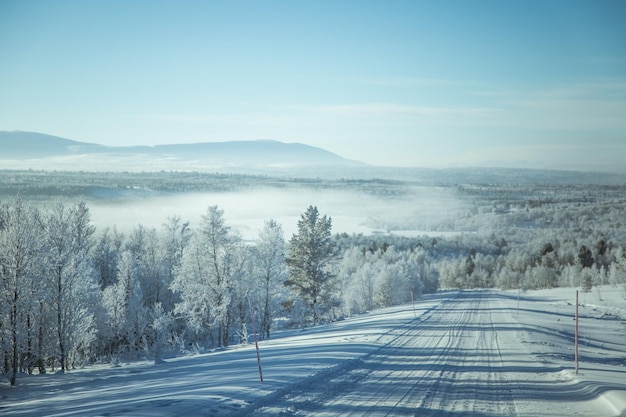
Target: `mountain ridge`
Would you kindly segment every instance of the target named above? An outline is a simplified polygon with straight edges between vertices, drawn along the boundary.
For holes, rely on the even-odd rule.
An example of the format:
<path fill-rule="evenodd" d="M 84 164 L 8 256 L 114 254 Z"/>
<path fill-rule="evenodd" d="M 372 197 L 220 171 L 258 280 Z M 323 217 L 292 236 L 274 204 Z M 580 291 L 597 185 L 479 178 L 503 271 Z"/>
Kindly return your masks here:
<path fill-rule="evenodd" d="M 20 131 L 0 131 L 0 159 L 13 159 L 24 160 L 45 158 L 92 155 L 131 156 L 144 156 L 158 158 L 177 158 L 183 161 L 204 161 L 215 164 L 265 166 L 298 165 L 306 165 L 366 166 L 366 164 L 348 159 L 324 149 L 300 143 L 287 143 L 269 139 L 208 142 L 146 146 L 108 146 L 78 141 L 41 133 Z"/>

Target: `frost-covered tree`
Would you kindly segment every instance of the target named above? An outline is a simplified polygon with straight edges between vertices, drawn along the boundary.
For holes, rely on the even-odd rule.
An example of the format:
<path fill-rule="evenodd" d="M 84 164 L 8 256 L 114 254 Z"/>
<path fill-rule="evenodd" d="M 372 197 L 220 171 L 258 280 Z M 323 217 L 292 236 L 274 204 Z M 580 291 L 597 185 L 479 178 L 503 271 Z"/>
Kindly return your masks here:
<path fill-rule="evenodd" d="M 413 299 L 419 298 L 425 291 L 424 277 L 432 273 L 426 263 L 426 258 L 421 250 L 415 250 L 402 252 L 398 251 L 401 259 L 401 264 L 403 272 L 406 276 L 408 289 L 407 300 L 410 294 Z"/>
<path fill-rule="evenodd" d="M 593 287 L 593 280 L 592 271 L 588 268 L 584 268 L 581 272 L 582 275 L 581 280 L 581 291 L 585 293 L 590 293 Z"/>
<path fill-rule="evenodd" d="M 211 289 L 210 282 L 209 266 L 206 262 L 208 255 L 206 247 L 201 241 L 198 235 L 194 234 L 189 246 L 183 256 L 180 267 L 171 285 L 171 289 L 180 297 L 180 301 L 176 305 L 174 310 L 175 314 L 183 319 L 183 337 L 194 343 L 200 342 L 207 346 L 209 338 L 213 346 L 213 310 L 214 294 Z"/>
<path fill-rule="evenodd" d="M 376 298 L 376 302 L 380 307 L 395 305 L 399 304 L 406 300 L 407 288 L 407 282 L 400 265 L 393 263 L 381 262 L 382 267 L 379 273 L 380 280 L 377 289 Z"/>
<path fill-rule="evenodd" d="M 218 346 L 228 346 L 229 326 L 229 306 L 231 302 L 231 296 L 230 289 L 234 263 L 235 259 L 233 249 L 241 240 L 231 234 L 230 229 L 225 223 L 224 212 L 217 206 L 210 206 L 206 214 L 202 216 L 200 231 L 201 242 L 206 248 L 210 290 L 213 294 L 214 298 L 213 308 L 214 312 L 213 316 L 216 326 Z"/>
<path fill-rule="evenodd" d="M 441 277 L 441 284 L 443 288 L 464 288 L 467 275 L 467 261 L 465 257 L 460 257 L 456 258 L 446 258 L 439 261 L 436 267 L 440 277 Z"/>
<path fill-rule="evenodd" d="M 142 291 L 143 297 L 143 304 L 147 307 L 152 306 L 156 303 L 161 302 L 165 299 L 171 299 L 171 295 L 169 287 L 164 281 L 163 248 L 155 228 L 149 229 L 140 224 L 131 233 L 127 245 L 127 249 L 130 253 L 134 269 Z"/>
<path fill-rule="evenodd" d="M 553 268 L 548 267 L 541 265 L 537 265 L 537 266 L 530 268 L 526 271 L 525 277 L 525 281 L 529 288 L 539 289 L 543 289 L 552 288 L 556 287 L 559 280 L 559 271 Z"/>
<path fill-rule="evenodd" d="M 241 239 L 231 232 L 224 219 L 224 212 L 216 206 L 210 206 L 202 217 L 199 230 L 195 234 L 189 247 L 184 253 L 180 269 L 171 285 L 172 290 L 180 295 L 182 301 L 176 305 L 175 312 L 186 318 L 189 329 L 198 337 L 209 336 L 212 345 L 226 346 L 229 341 L 231 318 L 231 307 L 233 292 L 233 279 L 241 272 L 240 255 L 237 251 L 241 244 Z"/>
<path fill-rule="evenodd" d="M 35 280 L 36 268 L 36 261 L 39 255 L 35 217 L 35 212 L 23 203 L 22 198 L 18 198 L 11 204 L 5 204 L 0 207 L 0 346 L 5 355 L 4 360 L 5 371 L 9 374 L 10 385 L 15 385 L 21 358 L 25 358 L 29 361 L 37 361 L 37 356 L 33 334 L 36 330 L 36 318 L 40 300 L 43 295 Z M 42 347 L 40 338 L 37 350 L 40 360 Z"/>
<path fill-rule="evenodd" d="M 172 290 L 171 285 L 175 274 L 179 267 L 183 252 L 188 242 L 190 233 L 187 223 L 183 223 L 178 216 L 169 218 L 163 226 L 164 233 L 159 234 L 155 228 L 146 228 L 140 224 L 131 232 L 125 249 L 129 254 L 125 268 L 131 270 L 134 279 L 138 282 L 140 296 L 139 305 L 132 308 L 141 309 L 144 319 L 140 322 L 135 322 L 136 335 L 127 342 L 132 351 L 138 351 L 140 346 L 148 356 L 156 355 L 154 360 L 159 361 L 162 328 L 160 324 L 173 310 L 177 299 Z"/>
<path fill-rule="evenodd" d="M 89 255 L 92 244 L 91 240 L 95 229 L 91 224 L 89 210 L 83 202 L 69 206 L 59 203 L 46 210 L 41 219 L 43 253 L 42 258 L 45 273 L 44 282 L 45 288 L 55 319 L 55 332 L 57 340 L 57 357 L 62 373 L 67 369 L 69 357 L 76 360 L 88 355 L 90 346 L 95 338 L 95 321 L 93 312 L 94 294 L 98 294 L 98 288 L 95 282 L 95 272 Z"/>
<path fill-rule="evenodd" d="M 356 285 L 355 290 L 359 297 L 355 297 L 357 312 L 362 312 L 372 310 L 376 307 L 376 287 L 379 269 L 377 263 L 367 262 L 360 267 L 356 273 L 355 280 Z"/>
<path fill-rule="evenodd" d="M 608 274 L 609 276 L 609 283 L 613 285 L 626 284 L 626 254 L 622 252 L 622 253 L 618 255 L 614 263 L 611 264 Z"/>
<path fill-rule="evenodd" d="M 284 238 L 282 226 L 273 219 L 265 221 L 263 229 L 260 230 L 258 239 L 253 251 L 254 255 L 254 276 L 258 278 L 257 283 L 258 292 L 257 297 L 258 301 L 262 307 L 260 328 L 261 338 L 270 338 L 270 334 L 274 315 L 278 307 L 278 301 L 287 295 L 282 290 L 284 281 L 287 273 L 285 262 L 285 256 L 286 246 Z"/>
<path fill-rule="evenodd" d="M 331 238 L 332 221 L 330 217 L 320 215 L 316 206 L 310 206 L 298 222 L 298 231 L 292 236 L 286 261 L 289 268 L 289 277 L 284 283 L 291 288 L 294 296 L 300 297 L 308 308 L 311 320 L 314 326 L 319 322 L 320 316 L 332 307 L 333 293 L 335 286 L 334 276 L 330 265 L 336 260 L 336 252 L 334 243 Z"/>
<path fill-rule="evenodd" d="M 149 325 L 149 317 L 148 310 L 143 303 L 143 295 L 138 276 L 137 265 L 130 251 L 124 251 L 120 260 L 118 280 L 115 284 L 104 289 L 103 300 L 107 315 L 111 338 L 109 345 L 109 353 L 115 362 L 120 355 L 129 354 L 131 358 L 135 358 L 140 350 Z"/>
<path fill-rule="evenodd" d="M 121 256 L 123 242 L 124 236 L 117 232 L 115 225 L 112 228 L 106 227 L 97 241 L 93 251 L 93 260 L 97 275 L 97 281 L 101 288 L 103 289 L 117 282 L 118 266 Z"/>
<path fill-rule="evenodd" d="M 172 343 L 172 333 L 174 320 L 171 314 L 167 312 L 162 308 L 161 303 L 157 303 L 153 308 L 152 316 L 153 318 L 150 328 L 152 332 L 153 343 L 152 346 L 153 356 L 155 364 L 162 362 L 163 350 Z"/>
<path fill-rule="evenodd" d="M 121 346 L 126 344 L 123 335 L 125 332 L 125 326 L 127 317 L 127 309 L 123 285 L 119 280 L 115 284 L 107 286 L 103 291 L 103 306 L 105 310 L 106 320 L 104 320 L 106 331 L 100 333 L 100 337 L 107 337 L 104 348 L 103 348 L 110 357 L 115 365 L 117 359 L 121 353 Z"/>
<path fill-rule="evenodd" d="M 363 242 L 353 242 L 347 246 L 337 266 L 337 278 L 340 288 L 343 314 L 351 314 L 382 307 L 410 301 L 412 296 L 417 299 L 423 292 L 433 292 L 438 288 L 439 276 L 433 265 L 429 255 L 421 246 L 408 245 L 400 239 L 386 237 L 386 241 L 380 244 L 375 241 L 362 246 Z M 344 237 L 342 247 L 346 247 Z"/>
<path fill-rule="evenodd" d="M 192 232 L 190 227 L 189 222 L 183 222 L 179 216 L 172 216 L 167 219 L 163 226 L 165 232 L 162 263 L 163 281 L 164 285 L 169 289 L 177 273 L 180 268 L 184 252 L 188 246 L 192 236 Z M 164 311 L 169 313 L 173 310 L 175 302 L 180 301 L 170 292 L 170 299 L 163 299 L 159 300 Z"/>
<path fill-rule="evenodd" d="M 339 290 L 339 296 L 341 299 L 341 315 L 349 316 L 354 313 L 359 313 L 371 308 L 372 302 L 372 297 L 370 297 L 370 302 L 367 301 L 367 291 L 364 287 L 367 279 L 367 275 L 363 276 L 361 272 L 370 265 L 366 258 L 368 251 L 363 252 L 358 246 L 353 246 L 345 250 L 336 266 L 336 277 Z M 369 279 L 372 284 L 371 291 L 373 294 L 373 279 Z"/>
<path fill-rule="evenodd" d="M 228 279 L 228 287 L 230 302 L 229 309 L 227 313 L 227 325 L 225 329 L 227 339 L 237 335 L 240 341 L 247 341 L 247 324 L 249 320 L 249 300 L 255 288 L 252 278 L 252 274 L 250 265 L 251 251 L 249 247 L 243 243 L 239 237 L 235 235 L 235 241 L 230 250 L 229 262 L 231 266 Z"/>

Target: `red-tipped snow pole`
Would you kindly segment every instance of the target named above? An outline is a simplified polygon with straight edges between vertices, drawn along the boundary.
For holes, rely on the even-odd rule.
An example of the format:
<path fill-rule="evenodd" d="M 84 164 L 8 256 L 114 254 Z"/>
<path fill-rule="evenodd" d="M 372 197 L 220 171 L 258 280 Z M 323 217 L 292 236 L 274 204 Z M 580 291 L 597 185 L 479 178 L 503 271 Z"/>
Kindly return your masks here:
<path fill-rule="evenodd" d="M 260 354 L 259 349 L 256 332 L 255 321 L 254 317 L 253 310 L 250 298 L 248 299 L 249 303 L 250 313 L 252 326 L 254 337 L 254 343 L 255 341 L 257 359 L 259 372 L 260 382 L 263 382 L 263 378 L 261 362 Z"/>
<path fill-rule="evenodd" d="M 577 289 L 576 294 L 575 319 L 575 374 L 578 374 L 579 360 L 578 348 L 579 330 L 578 332 L 579 326 L 579 313 L 578 315 L 579 307 L 579 292 Z"/>

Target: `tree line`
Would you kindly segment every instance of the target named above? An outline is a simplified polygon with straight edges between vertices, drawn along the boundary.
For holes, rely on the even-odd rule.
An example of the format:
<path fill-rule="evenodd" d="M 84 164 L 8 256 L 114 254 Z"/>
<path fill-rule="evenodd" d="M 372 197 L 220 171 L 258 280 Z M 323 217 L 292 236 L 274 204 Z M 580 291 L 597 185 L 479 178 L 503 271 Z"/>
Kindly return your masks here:
<path fill-rule="evenodd" d="M 276 329 L 288 326 L 311 326 L 386 306 L 397 305 L 442 288 L 548 288 L 558 286 L 578 286 L 589 292 L 597 284 L 619 285 L 626 298 L 626 230 L 623 225 L 626 206 L 620 197 L 587 202 L 571 201 L 516 207 L 509 205 L 506 210 L 480 211 L 457 221 L 480 231 L 445 236 L 404 237 L 390 234 L 354 235 L 332 233 L 332 219 L 311 205 L 302 214 L 295 234 L 286 240 L 280 223 L 268 218 L 254 243 L 246 242 L 228 226 L 227 215 L 217 206 L 209 206 L 195 228 L 178 216 L 168 217 L 160 228 L 149 228 L 139 224 L 128 233 L 121 233 L 112 225 L 98 231 L 92 224 L 86 203 L 57 203 L 42 207 L 31 205 L 19 197 L 0 206 L 0 370 L 13 385 L 20 373 L 59 372 L 97 362 L 117 363 L 147 357 L 159 362 L 165 356 L 193 353 L 249 341 L 251 314 L 259 326 L 262 338 L 269 338 Z"/>
<path fill-rule="evenodd" d="M 279 326 L 309 326 L 379 307 L 407 301 L 410 290 L 418 297 L 423 289 L 417 258 L 388 250 L 371 252 L 349 251 L 332 234 L 332 219 L 311 206 L 302 214 L 297 231 L 288 242 L 278 221 L 267 219 L 254 244 L 247 243 L 227 225 L 223 210 L 216 206 L 209 206 L 196 229 L 178 216 L 169 217 L 159 230 L 138 225 L 126 236 L 112 226 L 98 232 L 91 223 L 89 209 L 85 203 L 65 204 L 60 202 L 43 208 L 37 208 L 18 198 L 0 206 L 0 344 L 2 374 L 14 385 L 20 373 L 65 372 L 70 369 L 101 361 L 117 364 L 124 360 L 151 358 L 158 362 L 166 355 L 182 354 L 249 342 L 251 305 L 263 339 Z M 404 286 L 408 293 L 399 297 L 398 286 Z"/>

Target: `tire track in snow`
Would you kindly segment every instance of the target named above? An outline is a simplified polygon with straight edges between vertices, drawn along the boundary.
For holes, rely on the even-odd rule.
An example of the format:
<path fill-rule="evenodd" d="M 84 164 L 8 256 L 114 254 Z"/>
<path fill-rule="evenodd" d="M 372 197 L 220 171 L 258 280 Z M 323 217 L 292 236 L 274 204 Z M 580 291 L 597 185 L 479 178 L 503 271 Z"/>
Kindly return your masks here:
<path fill-rule="evenodd" d="M 456 377 L 456 367 L 448 362 L 446 358 L 450 356 L 454 349 L 458 349 L 460 335 L 466 319 L 467 311 L 463 311 L 461 316 L 455 318 L 453 322 L 446 324 L 443 317 L 440 318 L 440 327 L 448 326 L 449 330 L 447 343 L 441 354 L 433 362 L 433 368 L 441 368 L 436 376 L 432 385 L 421 400 L 416 402 L 418 404 L 416 415 L 428 415 L 429 410 L 435 409 L 442 409 L 448 406 L 450 401 L 448 396 L 440 394 L 449 391 L 449 387 L 445 386 L 445 381 L 452 380 Z M 420 394 L 419 387 L 429 375 L 428 372 L 425 377 L 419 379 L 415 386 L 417 389 L 413 392 L 413 396 L 419 398 Z M 445 330 L 442 334 L 442 339 L 446 334 Z"/>
<path fill-rule="evenodd" d="M 506 400 L 500 403 L 498 403 L 504 407 L 500 410 L 500 415 L 515 416 L 518 414 L 516 408 L 510 383 L 507 378 L 506 373 L 497 371 L 493 373 L 497 380 L 495 385 L 499 390 L 500 394 L 498 396 Z M 493 341 L 494 343 L 493 348 L 497 355 L 497 367 L 502 369 L 505 365 L 499 341 L 499 336 L 493 318 L 492 308 L 488 308 L 489 316 L 489 322 L 491 326 L 491 332 L 493 335 Z"/>
<path fill-rule="evenodd" d="M 424 381 L 431 378 L 436 384 L 427 392 L 427 396 L 437 392 L 437 385 L 444 370 L 438 370 L 434 368 L 427 369 L 422 377 L 416 379 L 413 370 L 422 366 L 422 355 L 409 356 L 409 361 L 401 365 L 407 370 L 404 370 L 401 378 L 395 377 L 396 382 L 394 387 L 389 386 L 388 379 L 394 378 L 394 374 L 399 374 L 396 369 L 387 370 L 384 375 L 374 376 L 377 382 L 372 385 L 378 389 L 372 399 L 379 398 L 371 408 L 384 410 L 384 416 L 391 416 L 409 412 L 414 408 L 416 393 L 423 393 L 420 388 Z M 429 338 L 426 345 L 422 345 L 424 337 L 420 327 L 414 327 L 397 338 L 378 354 L 371 357 L 368 362 L 373 363 L 372 370 L 369 374 L 370 378 L 381 369 L 385 370 L 390 357 L 407 358 L 405 350 L 418 348 L 426 350 L 440 350 L 434 362 L 440 362 L 448 353 L 453 346 L 454 340 L 454 335 L 444 333 Z M 438 308 L 426 317 L 417 321 L 417 326 L 428 321 L 430 326 L 438 326 L 440 316 Z M 363 411 L 359 411 L 347 415 L 363 415 Z M 437 349 L 444 344 L 444 349 Z M 403 394 L 398 397 L 399 391 Z"/>
<path fill-rule="evenodd" d="M 460 318 L 454 324 L 454 347 L 450 352 L 436 385 L 437 389 L 430 397 L 426 396 L 420 405 L 416 414 L 422 416 L 440 415 L 444 412 L 452 414 L 480 416 L 488 415 L 501 416 L 517 416 L 510 390 L 504 375 L 502 356 L 495 329 L 489 299 L 485 299 L 481 293 L 470 293 L 472 298 L 467 305 L 463 304 L 456 307 L 457 310 L 463 310 L 456 315 Z"/>
<path fill-rule="evenodd" d="M 503 369 L 504 364 L 491 311 L 491 293 L 487 291 L 460 292 L 457 299 L 448 300 L 404 326 L 389 333 L 395 334 L 391 340 L 371 354 L 315 375 L 274 397 L 251 415 L 256 416 L 280 415 L 285 416 L 402 416 L 438 417 L 446 415 L 499 416 L 516 417 L 517 413 L 510 387 Z"/>
<path fill-rule="evenodd" d="M 405 325 L 390 331 L 382 337 L 391 337 L 391 339 L 374 352 L 362 358 L 352 360 L 316 374 L 292 386 L 281 390 L 267 397 L 258 403 L 255 411 L 248 415 L 256 417 L 269 416 L 313 415 L 324 416 L 327 412 L 319 411 L 325 408 L 332 410 L 335 406 L 324 406 L 338 397 L 348 397 L 354 393 L 360 395 L 364 381 L 369 381 L 368 387 L 373 384 L 374 392 L 367 392 L 368 398 L 377 398 L 380 394 L 380 387 L 388 386 L 385 378 L 394 372 L 388 372 L 384 375 L 372 376 L 380 366 L 376 365 L 378 356 L 384 356 L 409 344 L 415 346 L 416 326 L 427 321 L 436 316 L 436 311 L 452 300 L 447 299 L 424 313 L 419 317 L 409 322 Z M 368 414 L 353 407 L 344 410 L 339 414 L 360 416 Z M 386 405 L 387 400 L 386 396 L 377 402 L 377 407 L 393 410 L 397 402 L 390 406 Z M 372 384 L 372 380 L 382 382 L 378 388 L 376 383 Z M 357 404 L 362 399 L 356 398 Z M 331 412 L 327 415 L 336 415 Z M 443 334 L 438 340 L 443 339 Z"/>

